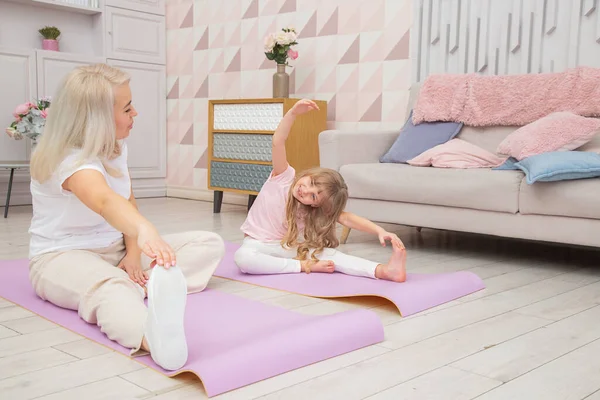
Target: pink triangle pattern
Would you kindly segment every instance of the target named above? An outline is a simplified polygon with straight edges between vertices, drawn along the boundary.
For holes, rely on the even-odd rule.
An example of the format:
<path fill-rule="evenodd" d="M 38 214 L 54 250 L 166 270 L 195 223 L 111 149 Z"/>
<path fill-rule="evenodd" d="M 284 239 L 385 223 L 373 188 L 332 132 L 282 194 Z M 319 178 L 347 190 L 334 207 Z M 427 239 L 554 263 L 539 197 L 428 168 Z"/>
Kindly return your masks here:
<path fill-rule="evenodd" d="M 232 60 L 228 67 L 227 67 L 225 71 L 228 72 L 233 72 L 240 71 L 241 69 L 241 49 L 238 49 L 238 50 Z"/>
<path fill-rule="evenodd" d="M 193 186 L 193 171 L 194 167 L 193 156 L 193 150 L 192 146 L 180 146 L 181 165 L 182 167 L 179 171 L 181 181 L 181 185 L 189 187 Z"/>
<path fill-rule="evenodd" d="M 208 159 L 208 100 L 223 98 L 272 98 L 272 79 L 276 63 L 265 58 L 263 47 L 264 35 L 294 24 L 299 33 L 299 60 L 290 61 L 290 97 L 295 98 L 303 96 L 326 100 L 328 104 L 327 126 L 331 128 L 350 129 L 402 123 L 411 82 L 409 52 L 411 17 L 409 0 L 374 0 L 367 2 L 360 0 L 250 0 L 222 1 L 168 0 L 166 4 L 165 24 L 168 30 L 166 48 L 168 185 L 205 185 Z"/>
<path fill-rule="evenodd" d="M 298 36 L 300 38 L 304 38 L 315 37 L 317 34 L 317 12 L 315 11 L 300 32 Z"/>
<path fill-rule="evenodd" d="M 189 128 L 182 140 L 181 140 L 180 144 L 185 145 L 193 145 L 193 123 Z"/>
<path fill-rule="evenodd" d="M 381 121 L 382 107 L 382 94 L 381 93 L 363 115 L 360 120 L 362 122 L 377 122 Z"/>
<path fill-rule="evenodd" d="M 205 50 L 209 48 L 209 36 L 208 27 L 204 32 L 197 44 L 195 48 L 195 50 Z"/>
<path fill-rule="evenodd" d="M 209 96 L 209 79 L 207 76 L 196 93 L 194 97 L 197 98 L 208 98 Z"/>
<path fill-rule="evenodd" d="M 298 90 L 298 93 L 313 93 L 315 90 L 315 72 L 314 70 L 309 73 L 309 74 L 304 81 L 300 86 Z"/>
<path fill-rule="evenodd" d="M 296 1 L 298 0 L 286 0 L 285 2 L 279 11 L 279 14 L 289 13 L 297 11 L 296 10 Z"/>
<path fill-rule="evenodd" d="M 189 28 L 193 27 L 193 23 L 194 7 L 192 2 L 187 12 L 185 17 L 180 26 L 180 28 Z"/>
<path fill-rule="evenodd" d="M 385 23 L 385 4 L 383 0 L 370 0 L 367 7 L 363 7 L 363 12 L 361 15 L 361 32 L 375 31 L 381 30 Z"/>
<path fill-rule="evenodd" d="M 334 95 L 329 101 L 327 104 L 327 109 L 328 113 L 327 117 L 327 121 L 335 121 L 336 119 L 336 95 Z"/>
<path fill-rule="evenodd" d="M 189 99 L 194 98 L 195 94 L 194 89 L 194 80 L 192 79 L 190 79 L 187 85 L 187 86 L 183 92 L 180 96 L 180 98 L 187 99 Z"/>
<path fill-rule="evenodd" d="M 201 168 L 206 169 L 208 166 L 208 149 L 204 151 L 204 152 L 195 165 L 194 168 Z"/>
<path fill-rule="evenodd" d="M 379 65 L 373 74 L 368 80 L 359 90 L 362 92 L 368 91 L 371 92 L 382 92 L 383 88 L 383 65 Z"/>
<path fill-rule="evenodd" d="M 282 4 L 281 5 L 281 0 L 267 0 L 265 6 L 260 11 L 260 15 L 263 16 L 272 15 L 276 15 L 281 8 Z"/>
<path fill-rule="evenodd" d="M 408 30 L 401 39 L 387 56 L 385 60 L 393 60 L 408 59 L 409 55 L 410 37 L 410 30 Z"/>
<path fill-rule="evenodd" d="M 337 34 L 338 30 L 338 8 L 336 8 L 321 30 L 318 36 L 324 36 L 333 35 Z"/>
<path fill-rule="evenodd" d="M 174 83 L 172 87 L 167 96 L 167 99 L 178 99 L 179 97 L 179 79 L 177 79 Z"/>
<path fill-rule="evenodd" d="M 258 17 L 259 11 L 259 0 L 252 0 L 252 1 L 242 17 L 243 19 L 254 18 Z"/>
<path fill-rule="evenodd" d="M 359 5 L 354 2 L 347 2 L 340 5 L 339 10 L 339 17 L 338 24 L 339 28 L 337 34 L 354 34 L 360 32 L 360 14 Z"/>
<path fill-rule="evenodd" d="M 321 83 L 321 84 L 316 90 L 319 92 L 324 93 L 328 93 L 335 92 L 337 87 L 337 72 L 335 68 L 333 68 L 331 72 L 327 75 L 326 76 Z M 316 71 L 319 73 L 320 69 Z"/>
<path fill-rule="evenodd" d="M 242 44 L 245 45 L 252 45 L 253 48 L 255 48 L 255 44 L 257 40 L 258 36 L 258 24 L 257 20 L 251 20 L 247 22 L 245 21 L 243 22 L 244 24 L 249 23 L 251 24 L 250 30 L 246 32 L 242 38 Z"/>
<path fill-rule="evenodd" d="M 360 36 L 359 34 L 346 52 L 341 59 L 339 63 L 340 64 L 358 63 L 360 54 Z"/>
<path fill-rule="evenodd" d="M 224 44 L 224 36 L 223 27 L 222 25 L 219 25 L 215 26 L 209 26 L 209 41 L 212 40 L 210 43 L 210 47 L 211 49 L 222 48 Z"/>

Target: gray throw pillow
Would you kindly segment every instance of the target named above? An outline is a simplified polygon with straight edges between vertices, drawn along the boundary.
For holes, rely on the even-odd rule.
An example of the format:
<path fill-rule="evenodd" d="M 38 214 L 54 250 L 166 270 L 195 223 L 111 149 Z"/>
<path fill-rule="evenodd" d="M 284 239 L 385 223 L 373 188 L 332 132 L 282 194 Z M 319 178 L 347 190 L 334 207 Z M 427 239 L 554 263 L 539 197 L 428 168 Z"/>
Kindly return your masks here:
<path fill-rule="evenodd" d="M 445 143 L 456 136 L 460 131 L 463 125 L 462 123 L 452 122 L 424 122 L 414 126 L 412 119 L 412 109 L 410 114 L 398 137 L 386 154 L 380 157 L 380 163 L 407 163 L 407 161 L 436 146 Z"/>

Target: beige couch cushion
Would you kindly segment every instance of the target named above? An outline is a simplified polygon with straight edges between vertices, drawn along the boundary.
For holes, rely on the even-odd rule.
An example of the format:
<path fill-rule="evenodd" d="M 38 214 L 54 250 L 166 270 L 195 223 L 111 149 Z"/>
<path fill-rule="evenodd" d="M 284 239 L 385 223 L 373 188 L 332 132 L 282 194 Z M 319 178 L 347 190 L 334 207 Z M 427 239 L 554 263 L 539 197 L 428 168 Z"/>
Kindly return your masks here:
<path fill-rule="evenodd" d="M 517 127 L 507 126 L 485 127 L 479 127 L 463 126 L 457 138 L 459 138 L 495 154 L 499 144 L 509 135 L 519 128 Z"/>
<path fill-rule="evenodd" d="M 521 186 L 519 204 L 520 214 L 535 214 L 600 219 L 600 179 L 596 178 L 585 179 L 551 182 L 536 182 L 530 185 L 523 180 Z"/>
<path fill-rule="evenodd" d="M 404 164 L 353 164 L 342 166 L 340 172 L 348 184 L 350 197 L 355 198 L 372 199 L 467 208 L 500 212 L 517 213 L 518 207 L 519 187 L 524 175 L 519 171 L 493 171 L 489 169 L 449 169 L 426 167 L 415 167 Z"/>

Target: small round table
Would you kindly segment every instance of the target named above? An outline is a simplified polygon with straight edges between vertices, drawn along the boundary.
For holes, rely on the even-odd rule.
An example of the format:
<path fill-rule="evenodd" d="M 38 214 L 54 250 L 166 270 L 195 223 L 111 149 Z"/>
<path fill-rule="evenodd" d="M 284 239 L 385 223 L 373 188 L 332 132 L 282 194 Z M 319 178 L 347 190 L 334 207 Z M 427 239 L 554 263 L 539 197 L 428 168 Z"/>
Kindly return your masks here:
<path fill-rule="evenodd" d="M 10 169 L 10 175 L 8 185 L 7 195 L 6 200 L 4 214 L 4 218 L 7 218 L 10 201 L 13 179 L 14 175 L 14 171 L 18 169 L 29 169 L 29 161 L 5 161 L 0 163 L 0 169 Z"/>

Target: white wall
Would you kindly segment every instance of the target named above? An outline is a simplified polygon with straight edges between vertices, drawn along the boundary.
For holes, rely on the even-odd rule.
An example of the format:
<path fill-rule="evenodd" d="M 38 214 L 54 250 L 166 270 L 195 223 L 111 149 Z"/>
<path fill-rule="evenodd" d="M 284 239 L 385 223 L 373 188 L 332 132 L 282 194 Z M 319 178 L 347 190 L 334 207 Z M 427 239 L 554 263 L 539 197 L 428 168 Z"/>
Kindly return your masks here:
<path fill-rule="evenodd" d="M 596 0 L 414 0 L 413 13 L 414 23 L 411 35 L 412 81 L 417 82 L 434 73 L 459 73 L 506 74 L 558 72 L 577 65 L 600 67 L 600 1 Z"/>

